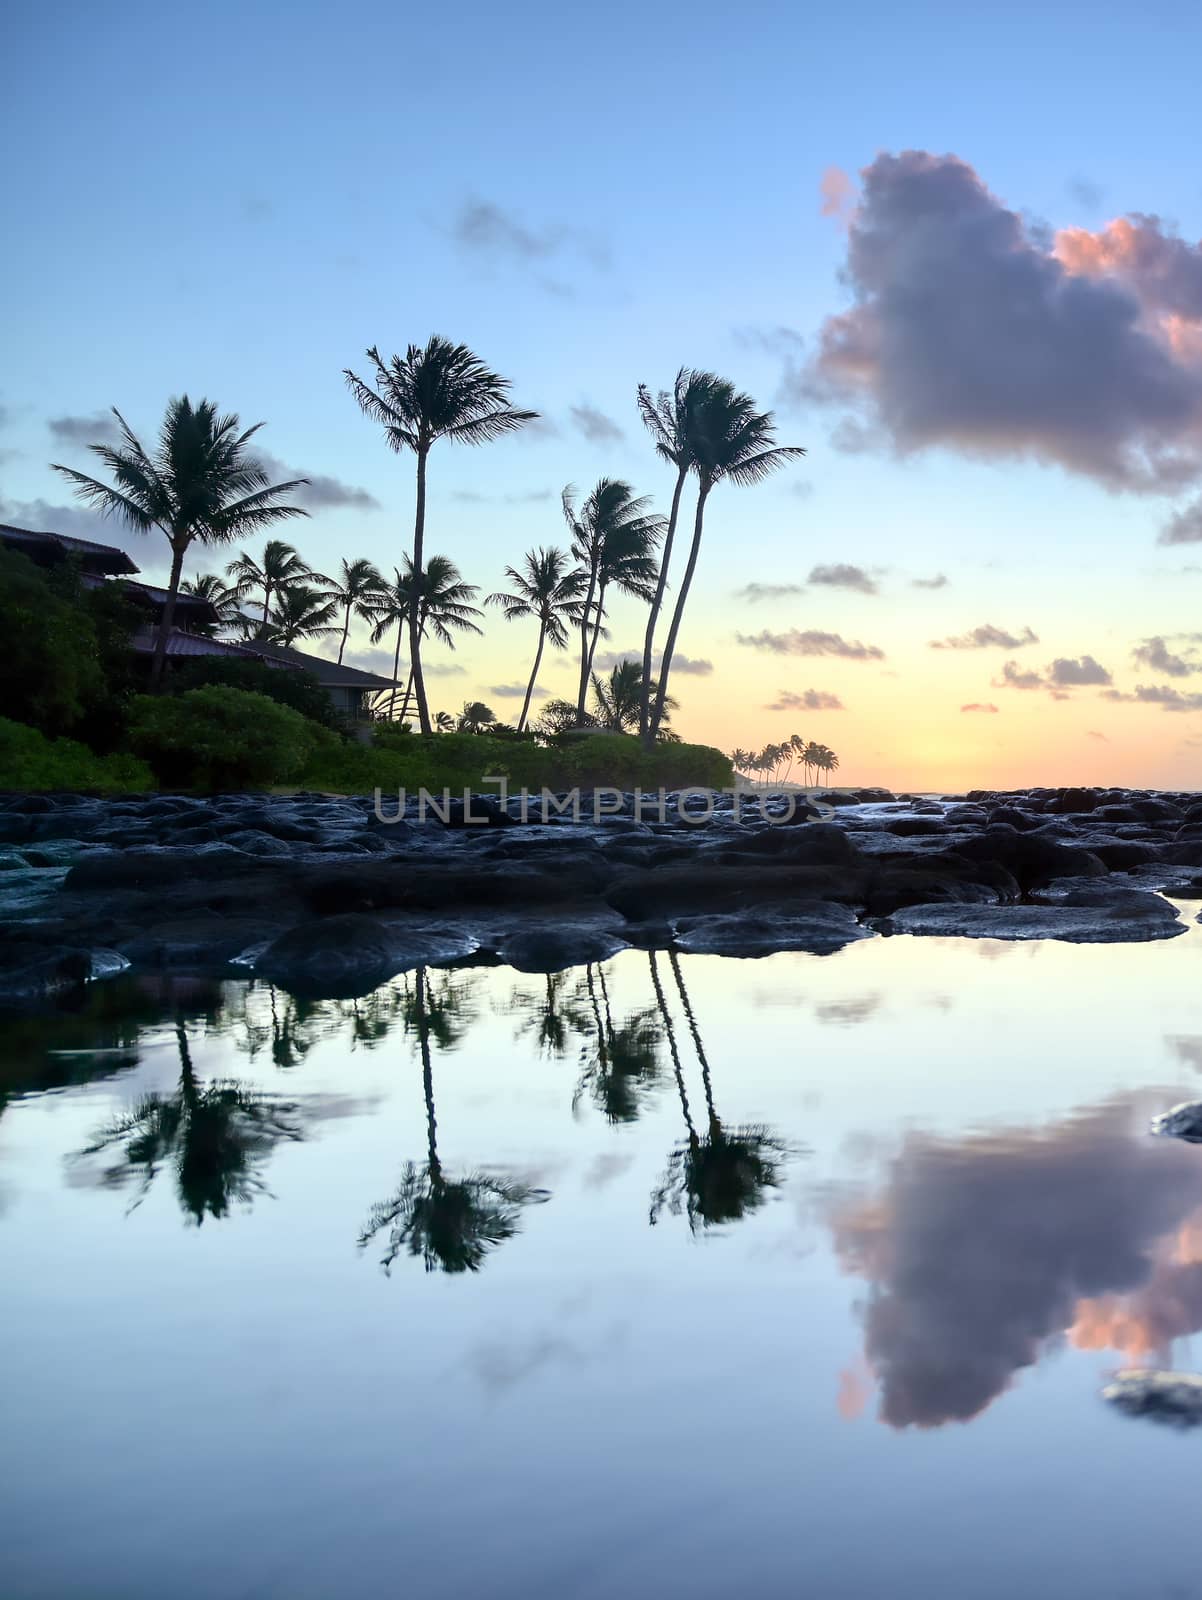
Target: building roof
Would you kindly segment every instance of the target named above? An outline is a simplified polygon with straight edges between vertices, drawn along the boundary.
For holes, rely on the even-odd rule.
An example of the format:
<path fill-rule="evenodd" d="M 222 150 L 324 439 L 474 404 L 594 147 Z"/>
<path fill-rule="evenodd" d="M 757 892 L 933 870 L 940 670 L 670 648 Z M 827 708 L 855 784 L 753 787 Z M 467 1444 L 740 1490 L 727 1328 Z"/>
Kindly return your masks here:
<path fill-rule="evenodd" d="M 116 574 L 136 573 L 140 568 L 125 551 L 99 542 L 54 532 L 27 530 L 0 523 L 0 542 L 38 559 L 63 560 L 73 556 L 86 563 L 92 571 Z"/>
<path fill-rule="evenodd" d="M 206 598 L 182 592 L 176 595 L 176 615 L 193 626 L 199 624 L 218 625 L 222 620 L 214 604 Z M 167 602 L 167 589 L 157 585 L 122 578 L 117 580 L 121 591 L 132 601 L 152 608 L 161 613 Z M 83 581 L 86 586 L 96 588 L 103 586 L 106 580 L 97 574 L 83 574 Z"/>
<path fill-rule="evenodd" d="M 168 637 L 166 655 L 172 658 L 219 656 L 257 660 L 275 668 L 307 671 L 326 689 L 344 687 L 376 692 L 392 689 L 394 684 L 392 679 L 281 646 L 253 640 L 244 643 L 211 638 L 173 628 Z M 131 639 L 132 648 L 139 654 L 152 654 L 155 648 L 158 631 L 154 626 L 141 629 Z"/>
<path fill-rule="evenodd" d="M 256 652 L 238 644 L 192 633 L 173 627 L 168 635 L 166 655 L 172 658 L 186 658 L 214 656 L 261 659 Z M 131 647 L 137 654 L 154 654 L 159 630 L 156 626 L 150 625 L 137 630 L 131 637 Z"/>

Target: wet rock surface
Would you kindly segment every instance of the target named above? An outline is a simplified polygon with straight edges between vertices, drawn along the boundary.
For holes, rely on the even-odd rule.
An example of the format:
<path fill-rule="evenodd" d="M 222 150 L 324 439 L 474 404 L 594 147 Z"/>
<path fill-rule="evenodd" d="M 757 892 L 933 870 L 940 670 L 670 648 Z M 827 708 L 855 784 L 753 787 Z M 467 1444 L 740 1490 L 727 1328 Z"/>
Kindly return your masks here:
<path fill-rule="evenodd" d="M 0 1004 L 56 1003 L 99 972 L 122 966 L 265 972 L 285 984 L 364 989 L 411 963 L 498 959 L 530 971 L 555 971 L 629 945 L 757 956 L 791 948 L 826 953 L 854 939 L 886 933 L 1109 942 L 1173 938 L 1187 926 L 1163 897 L 1202 899 L 1202 800 L 1196 795 L 1077 789 L 972 793 L 938 800 L 866 790 L 819 796 L 692 796 L 686 801 L 605 794 L 604 815 L 594 819 L 590 796 L 547 809 L 496 796 L 451 807 L 446 822 L 385 796 L 379 816 L 370 797 L 240 795 L 95 797 L 65 794 L 0 796 Z"/>

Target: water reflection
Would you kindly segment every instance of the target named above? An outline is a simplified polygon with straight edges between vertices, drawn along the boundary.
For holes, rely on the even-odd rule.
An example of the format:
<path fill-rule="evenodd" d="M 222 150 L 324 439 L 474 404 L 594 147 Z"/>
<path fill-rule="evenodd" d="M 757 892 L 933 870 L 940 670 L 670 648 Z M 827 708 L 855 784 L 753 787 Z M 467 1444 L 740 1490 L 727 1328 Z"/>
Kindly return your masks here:
<path fill-rule="evenodd" d="M 415 1033 L 421 1062 L 427 1126 L 427 1151 L 425 1163 L 405 1162 L 395 1194 L 373 1208 L 358 1241 L 364 1249 L 380 1234 L 386 1235 L 382 1265 L 387 1272 L 401 1254 L 422 1258 L 427 1271 L 478 1272 L 488 1253 L 517 1232 L 523 1207 L 549 1199 L 549 1193 L 502 1174 L 479 1171 L 449 1178 L 438 1153 L 432 1045 L 445 1052 L 454 1050 L 475 1013 L 469 1006 L 467 987 L 445 972 L 440 987 L 432 988 L 426 967 L 417 968 L 411 985 L 405 979 L 401 1009 L 406 1031 Z"/>
<path fill-rule="evenodd" d="M 663 989 L 656 954 L 649 951 L 651 977 L 669 1049 L 687 1136 L 670 1154 L 667 1169 L 651 1200 L 650 1221 L 655 1224 L 665 1209 L 678 1215 L 683 1209 L 694 1232 L 699 1221 L 705 1228 L 737 1220 L 761 1206 L 769 1191 L 779 1186 L 781 1166 L 791 1153 L 787 1143 L 761 1124 L 724 1128 L 715 1107 L 710 1068 L 676 953 L 668 957 L 701 1072 L 706 1110 L 706 1131 L 699 1134 L 689 1103 L 673 1021 Z"/>
<path fill-rule="evenodd" d="M 905 1142 L 882 1189 L 841 1204 L 831 1219 L 836 1249 L 845 1268 L 868 1281 L 871 1295 L 863 1312 L 866 1360 L 880 1387 L 880 1418 L 889 1425 L 929 1427 L 976 1417 L 1056 1340 L 1065 1336 L 1080 1348 L 1106 1348 L 1168 1362 L 1173 1339 L 1202 1327 L 1202 1164 L 1191 1150 L 1146 1139 L 1146 1110 L 1117 1099 L 1085 1111 L 1051 1130 L 955 1141 L 915 1135 Z"/>

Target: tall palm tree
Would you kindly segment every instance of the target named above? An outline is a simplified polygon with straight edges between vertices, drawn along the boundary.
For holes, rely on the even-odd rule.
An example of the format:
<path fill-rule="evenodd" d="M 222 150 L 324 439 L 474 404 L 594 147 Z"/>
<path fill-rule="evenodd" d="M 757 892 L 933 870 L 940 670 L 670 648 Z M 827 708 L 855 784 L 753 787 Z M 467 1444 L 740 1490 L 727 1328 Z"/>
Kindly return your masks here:
<path fill-rule="evenodd" d="M 406 1024 L 416 1035 L 421 1064 L 427 1127 L 427 1158 L 422 1165 L 406 1162 L 397 1191 L 390 1199 L 374 1207 L 358 1240 L 361 1250 L 382 1230 L 387 1230 L 387 1246 L 381 1262 L 387 1272 L 402 1253 L 422 1258 L 426 1271 L 441 1270 L 447 1273 L 478 1271 L 489 1252 L 517 1232 L 523 1206 L 548 1200 L 549 1193 L 495 1173 L 476 1171 L 459 1178 L 448 1177 L 438 1152 L 431 1042 L 445 1049 L 453 1048 L 456 1038 L 455 991 L 432 992 L 426 968 L 418 967 L 415 974 L 412 1002 L 407 1008 Z"/>
<path fill-rule="evenodd" d="M 640 707 L 640 735 L 648 741 L 651 714 L 652 672 L 655 633 L 664 598 L 683 491 L 688 474 L 696 466 L 694 444 L 698 412 L 722 382 L 715 374 L 680 368 L 672 390 L 653 394 L 645 383 L 638 386 L 638 406 L 643 421 L 655 443 L 656 454 L 675 469 L 676 476 L 656 583 L 651 599 L 645 633 L 642 667 L 643 692 Z"/>
<path fill-rule="evenodd" d="M 577 726 L 585 726 L 586 702 L 596 645 L 601 632 L 606 590 L 611 587 L 649 601 L 653 593 L 655 566 L 652 555 L 660 536 L 664 520 L 648 511 L 649 497 L 636 497 L 630 483 L 602 477 L 578 508 L 574 486 L 568 485 L 562 492 L 563 513 L 571 534 L 571 552 L 586 574 L 585 598 L 580 619 L 581 659 L 577 703 Z"/>
<path fill-rule="evenodd" d="M 466 632 L 480 634 L 482 630 L 473 619 L 483 614 L 473 603 L 479 587 L 464 582 L 457 566 L 446 557 L 437 555 L 430 558 L 420 590 L 420 604 L 417 599 L 419 586 L 414 580 L 413 564 L 408 556 L 403 558 L 404 570 L 394 569 L 395 583 L 385 583 L 379 599 L 372 608 L 375 624 L 371 635 L 373 643 L 379 643 L 394 625 L 398 628 L 394 659 L 392 708 L 395 704 L 401 643 L 413 615 L 417 615 L 420 638 L 430 634 L 454 650 L 454 634 Z M 407 715 L 411 692 L 416 682 L 411 658 L 408 681 L 400 714 L 402 719 Z"/>
<path fill-rule="evenodd" d="M 725 479 L 740 486 L 758 483 L 782 466 L 806 453 L 803 447 L 778 446 L 775 442 L 775 424 L 772 413 L 757 412 L 754 400 L 723 379 L 707 393 L 690 417 L 690 442 L 699 484 L 693 535 L 684 576 L 678 592 L 661 663 L 655 701 L 648 727 L 648 737 L 653 740 L 663 719 L 662 707 L 667 694 L 671 664 L 701 545 L 706 504 L 714 487 Z"/>
<path fill-rule="evenodd" d="M 511 589 L 487 595 L 486 604 L 501 606 L 506 621 L 534 618 L 539 622 L 538 641 L 532 668 L 517 726 L 517 732 L 524 732 L 545 644 L 548 640 L 558 650 L 566 649 L 568 642 L 567 626 L 579 624 L 584 610 L 580 596 L 585 582 L 585 572 L 569 565 L 569 558 L 559 549 L 541 547 L 525 553 L 523 570 L 505 567 L 505 575 L 510 581 Z"/>
<path fill-rule="evenodd" d="M 412 450 L 416 458 L 417 472 L 415 523 L 411 563 L 421 582 L 424 566 L 427 461 L 433 445 L 441 439 L 471 445 L 480 445 L 515 430 L 537 417 L 537 412 L 515 409 L 509 402 L 510 381 L 493 372 L 467 347 L 433 334 L 424 347 L 409 345 L 404 357 L 395 354 L 386 364 L 375 345 L 366 354 L 374 369 L 374 383 L 365 382 L 348 369 L 343 373 L 364 414 L 383 427 L 387 444 L 396 451 Z M 421 732 L 432 732 L 421 662 L 421 633 L 417 610 L 409 616 L 410 658 Z"/>
<path fill-rule="evenodd" d="M 627 733 L 637 728 L 641 698 L 642 676 L 639 661 L 627 659 L 617 663 L 606 680 L 592 674 L 595 721 L 608 731 Z M 666 703 L 664 720 L 665 726 L 676 703 L 669 697 Z"/>
<path fill-rule="evenodd" d="M 244 598 L 257 589 L 262 595 L 261 629 L 269 628 L 272 602 L 292 585 L 304 583 L 315 576 L 294 547 L 284 541 L 273 539 L 266 541 L 261 559 L 257 561 L 253 556 L 243 551 L 227 565 L 226 574 L 234 579 L 235 588 Z"/>
<path fill-rule="evenodd" d="M 327 593 L 305 584 L 293 584 L 277 592 L 270 620 L 260 631 L 260 637 L 291 647 L 298 638 L 322 638 L 335 631 L 338 606 L 337 601 Z"/>
<path fill-rule="evenodd" d="M 227 585 L 221 577 L 212 573 L 201 573 L 192 579 L 182 581 L 179 592 L 208 602 L 217 613 L 218 622 L 195 625 L 196 631 L 205 636 L 213 637 L 219 628 L 236 625 L 241 620 L 241 603 L 239 591 L 235 586 Z"/>
<path fill-rule="evenodd" d="M 193 543 L 222 543 L 241 538 L 286 518 L 308 515 L 302 507 L 281 503 L 280 497 L 308 482 L 304 478 L 272 485 L 262 465 L 247 453 L 247 444 L 263 423 L 241 431 L 237 415 L 220 415 L 215 404 L 203 399 L 194 406 L 186 395 L 169 400 L 152 453 L 146 450 L 115 407 L 120 439 L 116 445 L 97 443 L 88 447 L 105 463 L 115 481 L 111 485 L 59 464 L 51 466 L 73 484 L 75 495 L 107 516 L 114 516 L 143 534 L 157 527 L 167 539 L 171 553 L 170 575 L 151 668 L 151 688 L 160 686 L 185 558 Z"/>
<path fill-rule="evenodd" d="M 385 586 L 384 578 L 372 562 L 364 558 L 349 561 L 344 557 L 341 562 L 339 578 L 322 578 L 329 596 L 343 610 L 343 625 L 337 658 L 338 665 L 342 662 L 353 614 L 364 620 L 374 620 L 373 605 L 382 596 Z"/>

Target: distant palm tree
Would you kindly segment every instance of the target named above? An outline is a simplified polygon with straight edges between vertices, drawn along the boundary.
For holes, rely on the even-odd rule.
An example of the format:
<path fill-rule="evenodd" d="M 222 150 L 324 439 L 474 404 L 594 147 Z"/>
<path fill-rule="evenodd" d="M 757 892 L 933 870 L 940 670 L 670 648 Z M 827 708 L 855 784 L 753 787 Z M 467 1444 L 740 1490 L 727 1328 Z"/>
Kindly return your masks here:
<path fill-rule="evenodd" d="M 521 733 L 525 727 L 545 644 L 549 640 L 555 649 L 564 650 L 568 643 L 567 626 L 580 624 L 584 609 L 580 595 L 586 581 L 582 569 L 570 567 L 568 557 L 558 549 L 540 547 L 525 554 L 523 571 L 506 566 L 505 573 L 511 584 L 510 590 L 487 595 L 486 604 L 501 605 L 506 621 L 535 618 L 540 625 L 534 661 L 516 730 Z"/>
<path fill-rule="evenodd" d="M 214 403 L 202 399 L 194 406 L 186 395 L 169 400 L 153 453 L 148 453 L 115 407 L 120 443 L 88 446 L 107 465 L 116 483 L 112 486 L 58 463 L 51 466 L 73 484 L 75 495 L 107 516 L 114 516 L 143 534 L 156 527 L 166 536 L 171 552 L 170 576 L 152 662 L 151 687 L 160 686 L 185 558 L 193 543 L 223 543 L 246 536 L 285 518 L 308 515 L 302 507 L 280 503 L 280 497 L 308 482 L 302 478 L 271 486 L 263 466 L 247 453 L 247 444 L 263 423 L 241 431 L 237 415 L 220 416 Z"/>
<path fill-rule="evenodd" d="M 494 712 L 481 701 L 465 702 L 457 723 L 458 731 L 479 734 L 488 726 L 495 723 L 496 719 Z"/>
<path fill-rule="evenodd" d="M 438 711 L 433 719 L 434 728 L 439 732 L 450 732 L 454 730 L 455 720 L 451 714 L 445 711 Z"/>
<path fill-rule="evenodd" d="M 538 416 L 535 412 L 516 409 L 509 404 L 510 382 L 490 370 L 469 348 L 434 334 L 424 347 L 410 344 L 403 358 L 396 354 L 386 364 L 375 345 L 366 352 L 374 368 L 374 386 L 346 369 L 344 375 L 364 414 L 382 426 L 389 446 L 396 451 L 412 450 L 417 462 L 416 510 L 411 566 L 423 582 L 427 460 L 433 445 L 441 439 L 472 445 L 485 443 L 517 429 Z M 432 732 L 421 662 L 421 632 L 417 610 L 409 616 L 410 658 L 421 732 Z"/>
<path fill-rule="evenodd" d="M 328 594 L 343 609 L 343 625 L 337 658 L 338 665 L 342 662 L 353 614 L 364 620 L 373 620 L 373 603 L 382 596 L 386 581 L 373 563 L 363 557 L 349 562 L 344 556 L 341 562 L 339 578 L 322 578 L 326 586 Z"/>
<path fill-rule="evenodd" d="M 338 605 L 336 600 L 324 592 L 305 584 L 293 584 L 277 592 L 270 622 L 259 631 L 262 638 L 290 647 L 300 638 L 312 639 L 324 637 L 335 631 Z"/>
<path fill-rule="evenodd" d="M 193 624 L 194 631 L 209 637 L 215 636 L 219 628 L 237 625 L 241 618 L 241 601 L 237 588 L 226 584 L 220 576 L 212 573 L 203 573 L 190 580 L 183 580 L 179 592 L 208 602 L 217 613 L 217 623 Z"/>
<path fill-rule="evenodd" d="M 246 552 L 241 552 L 226 568 L 227 574 L 234 579 L 235 588 L 243 599 L 256 589 L 262 592 L 261 628 L 268 629 L 272 602 L 292 585 L 308 582 L 314 575 L 294 547 L 286 542 L 272 539 L 265 543 L 262 558 L 258 561 Z"/>
<path fill-rule="evenodd" d="M 654 645 L 655 633 L 666 590 L 682 495 L 688 474 L 696 465 L 695 438 L 698 414 L 722 382 L 715 374 L 680 368 L 672 392 L 661 391 L 655 396 L 644 383 L 638 386 L 638 405 L 642 419 L 655 442 L 655 449 L 660 458 L 675 468 L 676 476 L 656 582 L 647 619 L 642 660 L 643 692 L 640 708 L 640 735 L 649 743 Z"/>
<path fill-rule="evenodd" d="M 724 479 L 741 486 L 760 482 L 784 464 L 805 454 L 804 448 L 776 446 L 773 414 L 757 412 L 752 398 L 722 379 L 704 398 L 691 417 L 690 442 L 699 484 L 691 547 L 664 648 L 655 700 L 648 727 L 648 738 L 653 739 L 663 719 L 662 707 L 666 696 L 672 660 L 701 545 L 706 504 L 714 487 Z"/>
<path fill-rule="evenodd" d="M 578 508 L 574 486 L 566 486 L 562 493 L 563 513 L 571 534 L 571 552 L 586 574 L 585 598 L 580 620 L 581 656 L 577 703 L 578 726 L 584 726 L 586 702 L 596 645 L 602 630 L 605 594 L 608 587 L 649 600 L 653 594 L 656 568 L 653 556 L 663 525 L 663 519 L 648 512 L 649 498 L 636 496 L 629 483 L 602 477 Z"/>
<path fill-rule="evenodd" d="M 592 674 L 593 702 L 595 719 L 605 730 L 625 733 L 637 729 L 639 713 L 642 673 L 639 663 L 632 658 L 617 663 L 606 680 Z M 665 708 L 665 725 L 676 704 L 669 696 Z"/>
<path fill-rule="evenodd" d="M 373 643 L 379 643 L 395 624 L 397 630 L 393 675 L 394 689 L 390 709 L 395 709 L 395 690 L 398 685 L 400 647 L 412 613 L 417 614 L 420 637 L 425 638 L 429 633 L 453 650 L 455 633 L 479 633 L 483 632 L 473 619 L 483 614 L 473 603 L 479 587 L 465 583 L 456 565 L 444 556 L 434 555 L 430 559 L 421 588 L 420 606 L 416 604 L 418 590 L 410 558 L 404 557 L 404 570 L 394 569 L 395 583 L 385 583 L 378 600 L 371 608 L 375 623 L 371 636 Z M 402 720 L 406 716 L 415 679 L 412 660 L 400 715 Z"/>

